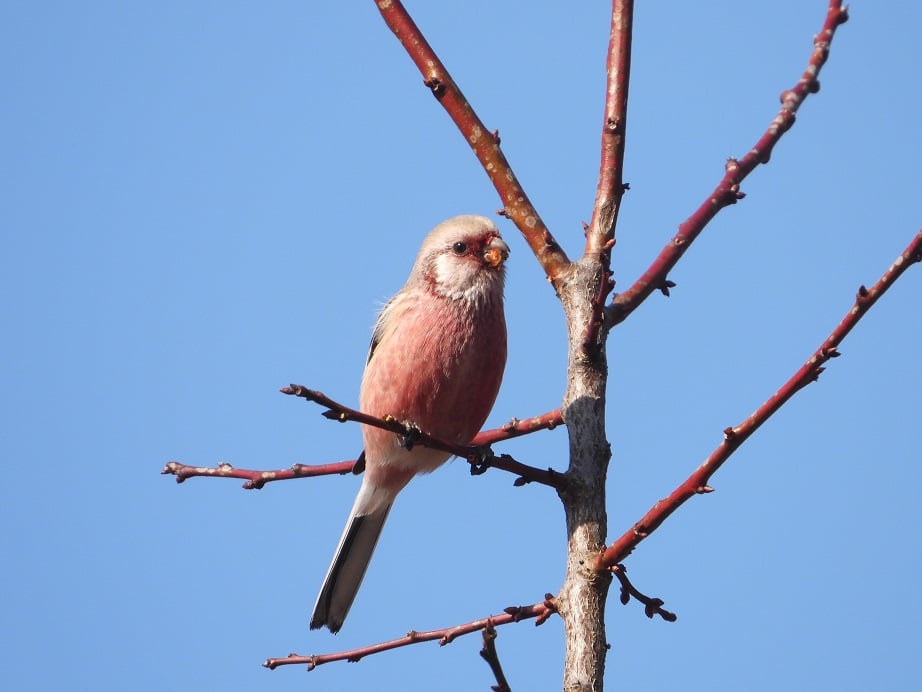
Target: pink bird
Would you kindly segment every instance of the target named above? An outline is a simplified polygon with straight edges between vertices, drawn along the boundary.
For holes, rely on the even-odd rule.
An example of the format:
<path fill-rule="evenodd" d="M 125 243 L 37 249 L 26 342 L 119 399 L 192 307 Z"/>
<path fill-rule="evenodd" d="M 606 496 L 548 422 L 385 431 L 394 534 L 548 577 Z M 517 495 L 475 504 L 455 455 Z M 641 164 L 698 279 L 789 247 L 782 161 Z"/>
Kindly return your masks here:
<path fill-rule="evenodd" d="M 497 396 L 506 362 L 506 331 L 503 306 L 504 264 L 510 251 L 493 222 L 482 216 L 468 215 L 452 218 L 436 226 L 424 240 L 406 285 L 382 308 L 375 325 L 360 392 L 360 409 L 379 418 L 388 414 L 435 437 L 466 446 L 483 426 Z M 334 633 L 339 631 L 354 600 L 395 497 L 416 474 L 432 472 L 452 455 L 417 444 L 408 449 L 399 435 L 374 427 L 362 426 L 364 449 L 356 468 L 359 473 L 364 460 L 364 478 L 337 549 L 316 602 L 310 624 L 311 630 L 326 626 Z"/>

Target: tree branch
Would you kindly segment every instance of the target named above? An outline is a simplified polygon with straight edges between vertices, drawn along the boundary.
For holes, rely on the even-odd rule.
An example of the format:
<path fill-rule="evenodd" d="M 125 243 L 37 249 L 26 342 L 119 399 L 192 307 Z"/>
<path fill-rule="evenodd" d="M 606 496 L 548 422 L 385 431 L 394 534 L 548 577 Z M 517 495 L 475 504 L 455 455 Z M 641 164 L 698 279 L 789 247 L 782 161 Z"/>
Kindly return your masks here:
<path fill-rule="evenodd" d="M 198 467 L 190 466 L 173 461 L 168 462 L 160 474 L 174 475 L 178 484 L 192 477 L 218 477 L 247 479 L 242 487 L 246 489 L 261 489 L 269 482 L 327 475 L 344 475 L 352 472 L 355 466 L 355 459 L 330 464 L 314 465 L 294 464 L 289 469 L 267 470 L 237 469 L 227 462 L 220 463 L 215 467 Z"/>
<path fill-rule="evenodd" d="M 622 197 L 627 187 L 623 182 L 623 166 L 626 136 L 628 91 L 630 74 L 633 21 L 633 0 L 613 0 L 609 43 L 606 61 L 606 93 L 600 151 L 600 171 L 591 223 L 585 227 L 586 236 L 585 255 L 599 255 L 601 276 L 591 304 L 592 314 L 582 340 L 582 349 L 590 359 L 604 346 L 604 335 L 601 331 L 605 321 L 605 303 L 615 284 L 610 270 L 611 250 L 615 243 L 615 230 Z"/>
<path fill-rule="evenodd" d="M 513 419 L 498 428 L 482 431 L 475 436 L 471 443 L 472 446 L 483 446 L 525 435 L 542 430 L 552 430 L 565 423 L 560 408 L 526 419 Z"/>
<path fill-rule="evenodd" d="M 501 428 L 479 433 L 469 445 L 460 445 L 444 441 L 388 415 L 379 418 L 345 406 L 329 398 L 321 392 L 296 384 L 280 389 L 282 393 L 306 399 L 327 408 L 323 415 L 328 418 L 342 422 L 353 421 L 387 430 L 402 436 L 408 449 L 417 444 L 443 451 L 465 459 L 470 463 L 472 475 L 480 475 L 492 466 L 518 475 L 515 485 L 520 486 L 532 481 L 558 489 L 563 488 L 564 476 L 550 469 L 545 470 L 523 464 L 505 454 L 496 457 L 489 445 L 494 442 L 531 433 L 543 429 L 552 429 L 564 421 L 559 409 L 524 421 L 514 419 Z"/>
<path fill-rule="evenodd" d="M 465 459 L 470 463 L 472 475 L 480 475 L 491 467 L 516 474 L 515 486 L 520 486 L 533 482 L 560 489 L 564 482 L 564 476 L 549 468 L 545 470 L 523 464 L 506 454 L 496 456 L 489 448 L 491 444 L 543 430 L 551 430 L 564 423 L 560 408 L 525 420 L 513 419 L 499 428 L 480 431 L 468 446 L 456 445 L 435 438 L 391 418 L 380 419 L 342 405 L 319 392 L 298 385 L 282 388 L 283 393 L 301 397 L 326 407 L 325 417 L 343 422 L 350 420 L 382 428 L 404 436 L 411 445 L 417 443 L 443 450 Z M 215 467 L 195 467 L 172 461 L 167 463 L 161 474 L 175 476 L 178 484 L 192 477 L 245 478 L 244 489 L 261 489 L 269 482 L 327 475 L 358 473 L 355 459 L 336 463 L 313 465 L 295 464 L 287 469 L 265 470 L 239 469 L 226 462 L 220 463 Z"/>
<path fill-rule="evenodd" d="M 271 670 L 284 665 L 306 664 L 309 671 L 323 664 L 336 661 L 358 662 L 365 656 L 391 650 L 418 643 L 438 640 L 440 647 L 450 643 L 458 637 L 488 628 L 492 628 L 532 618 L 536 619 L 536 626 L 543 624 L 556 610 L 556 599 L 550 594 L 546 594 L 544 601 L 531 605 L 504 608 L 504 614 L 489 617 L 464 624 L 425 632 L 410 631 L 402 638 L 341 652 L 306 656 L 292 653 L 284 658 L 271 658 L 266 660 L 263 665 Z"/>
<path fill-rule="evenodd" d="M 724 440 L 695 472 L 666 498 L 656 503 L 641 520 L 619 538 L 598 557 L 597 566 L 598 570 L 611 569 L 629 555 L 637 545 L 654 531 L 677 509 L 694 495 L 711 492 L 708 481 L 726 460 L 764 423 L 802 388 L 815 381 L 824 370 L 823 364 L 830 359 L 839 356 L 838 346 L 872 306 L 912 264 L 922 261 L 922 231 L 919 231 L 911 243 L 881 277 L 870 289 L 860 286 L 853 306 L 823 343 L 794 375 L 747 419 L 738 425 L 724 430 Z"/>
<path fill-rule="evenodd" d="M 636 589 L 629 579 L 626 574 L 626 567 L 622 564 L 617 564 L 611 568 L 611 572 L 616 576 L 621 585 L 620 601 L 623 605 L 627 605 L 632 597 L 644 604 L 646 617 L 653 619 L 654 615 L 660 615 L 666 622 L 674 622 L 678 619 L 675 614 L 663 608 L 664 601 L 659 598 L 647 596 Z"/>
<path fill-rule="evenodd" d="M 706 226 L 723 208 L 735 203 L 745 195 L 740 190 L 740 183 L 761 163 L 768 163 L 772 150 L 785 132 L 793 126 L 796 112 L 809 94 L 819 91 L 818 76 L 828 57 L 830 45 L 837 28 L 848 20 L 847 10 L 840 0 L 830 0 L 822 30 L 814 39 L 814 48 L 805 71 L 795 86 L 781 93 L 781 108 L 767 129 L 749 152 L 741 159 L 729 159 L 725 167 L 725 173 L 721 181 L 709 196 L 689 218 L 679 226 L 678 232 L 661 251 L 659 255 L 639 279 L 627 290 L 617 295 L 606 311 L 606 322 L 609 327 L 621 322 L 655 291 L 667 286 L 667 275 Z"/>
<path fill-rule="evenodd" d="M 600 253 L 610 250 L 614 237 L 620 203 L 625 190 L 623 182 L 623 168 L 627 119 L 627 108 L 631 59 L 631 48 L 633 17 L 633 0 L 613 0 L 610 37 L 606 62 L 607 84 L 601 140 L 601 157 L 599 178 L 592 218 L 587 230 L 585 253 Z M 605 268 L 609 265 L 606 257 Z"/>
<path fill-rule="evenodd" d="M 478 116 L 402 4 L 399 0 L 379 0 L 376 4 L 387 26 L 392 30 L 423 76 L 424 82 L 451 118 L 474 152 L 499 195 L 503 205 L 502 213 L 516 224 L 552 283 L 569 260 L 548 229 L 526 194 L 501 150 L 498 132 L 490 133 Z"/>
<path fill-rule="evenodd" d="M 482 639 L 483 641 L 483 647 L 479 653 L 482 658 L 487 662 L 498 684 L 490 687 L 493 692 L 511 692 L 511 688 L 509 685 L 502 668 L 496 648 L 495 641 L 498 635 L 494 627 L 489 626 L 483 629 Z"/>

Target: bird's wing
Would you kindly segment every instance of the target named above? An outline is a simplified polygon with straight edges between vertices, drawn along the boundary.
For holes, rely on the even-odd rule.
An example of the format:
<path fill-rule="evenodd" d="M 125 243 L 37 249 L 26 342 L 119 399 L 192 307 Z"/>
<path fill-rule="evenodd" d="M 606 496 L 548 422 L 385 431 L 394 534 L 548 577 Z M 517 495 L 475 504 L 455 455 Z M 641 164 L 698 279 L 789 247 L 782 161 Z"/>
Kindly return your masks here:
<path fill-rule="evenodd" d="M 393 305 L 397 296 L 390 299 L 379 312 L 375 324 L 373 328 L 370 346 L 366 362 L 366 367 L 371 360 L 377 346 L 384 332 L 389 310 Z"/>

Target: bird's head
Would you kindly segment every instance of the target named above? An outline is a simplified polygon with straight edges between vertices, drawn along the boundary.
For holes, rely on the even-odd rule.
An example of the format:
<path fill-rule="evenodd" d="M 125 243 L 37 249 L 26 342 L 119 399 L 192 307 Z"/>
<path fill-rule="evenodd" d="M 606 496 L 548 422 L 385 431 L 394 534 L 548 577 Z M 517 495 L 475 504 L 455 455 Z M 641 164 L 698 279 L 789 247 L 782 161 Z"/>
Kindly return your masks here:
<path fill-rule="evenodd" d="M 413 276 L 434 293 L 455 300 L 464 300 L 480 304 L 485 299 L 501 299 L 505 272 L 505 263 L 510 251 L 493 222 L 484 216 L 465 215 L 452 218 L 436 226 L 424 240 L 414 267 Z"/>

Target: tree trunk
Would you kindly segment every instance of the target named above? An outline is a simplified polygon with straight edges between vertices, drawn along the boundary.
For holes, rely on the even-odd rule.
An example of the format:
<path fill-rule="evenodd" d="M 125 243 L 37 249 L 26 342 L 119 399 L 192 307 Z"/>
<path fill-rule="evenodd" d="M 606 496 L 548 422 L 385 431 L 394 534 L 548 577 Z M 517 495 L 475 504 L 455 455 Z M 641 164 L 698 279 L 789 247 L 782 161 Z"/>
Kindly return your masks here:
<path fill-rule="evenodd" d="M 563 689 L 567 691 L 601 691 L 603 687 L 605 658 L 607 647 L 604 618 L 606 600 L 612 576 L 594 571 L 595 558 L 605 546 L 607 525 L 605 485 L 608 464 L 611 454 L 605 431 L 605 391 L 607 379 L 607 365 L 603 346 L 587 349 L 584 344 L 588 327 L 600 314 L 591 307 L 604 271 L 599 256 L 587 254 L 581 261 L 573 263 L 558 283 L 558 289 L 566 314 L 569 334 L 568 381 L 563 408 L 569 439 L 570 459 L 566 488 L 559 493 L 565 509 L 568 538 L 567 575 L 558 597 L 558 607 L 565 624 L 565 663 Z M 603 345 L 607 331 L 602 327 L 598 337 Z"/>

